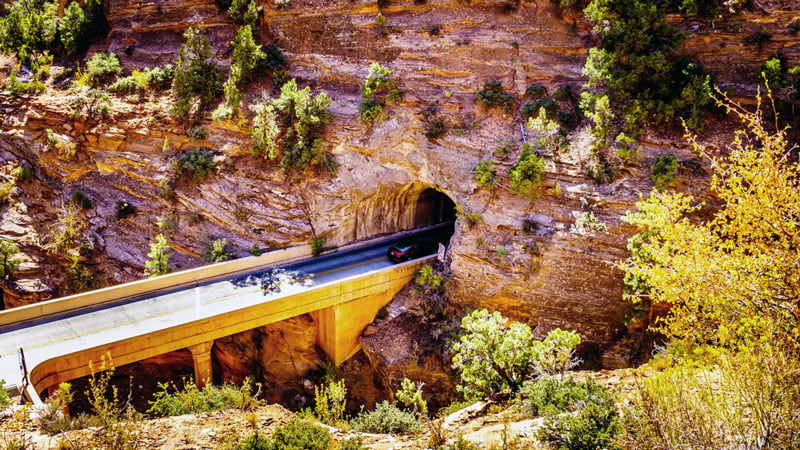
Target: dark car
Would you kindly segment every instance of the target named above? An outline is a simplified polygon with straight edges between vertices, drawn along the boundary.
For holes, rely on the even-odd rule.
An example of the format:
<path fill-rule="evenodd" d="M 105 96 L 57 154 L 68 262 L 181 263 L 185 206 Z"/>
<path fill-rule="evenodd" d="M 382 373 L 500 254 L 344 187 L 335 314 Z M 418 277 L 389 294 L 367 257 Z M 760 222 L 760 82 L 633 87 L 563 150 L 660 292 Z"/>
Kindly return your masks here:
<path fill-rule="evenodd" d="M 395 263 L 406 261 L 413 258 L 418 254 L 419 246 L 417 242 L 411 241 L 402 241 L 389 247 L 387 251 L 387 256 L 389 260 Z"/>

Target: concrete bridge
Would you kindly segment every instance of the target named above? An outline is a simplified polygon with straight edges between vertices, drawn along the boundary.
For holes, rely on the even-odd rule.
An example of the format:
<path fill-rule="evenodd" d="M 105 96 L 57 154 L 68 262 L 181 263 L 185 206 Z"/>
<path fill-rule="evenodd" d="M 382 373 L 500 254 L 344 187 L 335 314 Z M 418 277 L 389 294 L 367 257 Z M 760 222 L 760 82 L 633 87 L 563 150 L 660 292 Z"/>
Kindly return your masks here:
<path fill-rule="evenodd" d="M 39 394 L 63 382 L 91 374 L 89 363 L 99 364 L 104 355 L 110 354 L 116 367 L 188 347 L 193 357 L 195 378 L 199 384 L 211 378 L 211 349 L 216 339 L 307 313 L 311 314 L 318 328 L 318 344 L 337 366 L 360 349 L 358 338 L 377 313 L 411 279 L 418 268 L 433 261 L 436 256 L 426 256 L 394 266 L 385 257 L 386 248 L 394 241 L 383 240 L 319 258 L 310 258 L 310 247 L 302 246 L 171 274 L 0 312 L 0 377 L 11 387 L 15 386 L 34 402 L 40 402 Z"/>

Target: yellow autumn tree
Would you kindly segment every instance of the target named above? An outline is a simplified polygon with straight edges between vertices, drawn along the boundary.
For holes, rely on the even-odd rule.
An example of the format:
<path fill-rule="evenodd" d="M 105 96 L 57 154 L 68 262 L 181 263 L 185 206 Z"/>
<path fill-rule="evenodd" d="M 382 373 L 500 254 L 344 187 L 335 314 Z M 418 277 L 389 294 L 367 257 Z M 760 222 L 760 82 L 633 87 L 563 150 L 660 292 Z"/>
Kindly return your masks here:
<path fill-rule="evenodd" d="M 637 203 L 638 211 L 626 215 L 625 220 L 644 230 L 633 240 L 632 257 L 623 264 L 627 280 L 637 291 L 628 297 L 635 302 L 646 300 L 652 304 L 665 303 L 670 305 L 669 314 L 656 322 L 655 329 L 670 338 L 680 340 L 689 345 L 742 350 L 763 344 L 797 347 L 800 306 L 800 169 L 794 147 L 787 141 L 785 130 L 771 131 L 762 117 L 760 96 L 757 110 L 753 113 L 724 97 L 719 103 L 742 122 L 743 128 L 734 134 L 727 157 L 715 157 L 690 135 L 689 139 L 697 152 L 710 158 L 714 172 L 710 187 L 719 204 L 707 207 L 688 195 L 653 191 L 648 198 Z"/>
<path fill-rule="evenodd" d="M 630 406 L 624 409 L 626 427 L 616 441 L 623 448 L 635 450 L 655 449 L 796 448 L 800 445 L 800 349 L 798 335 L 800 308 L 800 176 L 796 149 L 787 140 L 784 130 L 771 131 L 761 115 L 761 98 L 756 112 L 750 112 L 725 98 L 719 103 L 742 122 L 743 129 L 734 134 L 727 157 L 714 157 L 691 136 L 695 151 L 710 158 L 714 172 L 711 184 L 714 205 L 705 205 L 684 194 L 653 191 L 626 220 L 643 228 L 630 242 L 631 256 L 623 265 L 631 301 L 670 305 L 668 315 L 657 320 L 654 328 L 673 340 L 670 358 L 662 359 L 673 366 L 640 382 Z"/>

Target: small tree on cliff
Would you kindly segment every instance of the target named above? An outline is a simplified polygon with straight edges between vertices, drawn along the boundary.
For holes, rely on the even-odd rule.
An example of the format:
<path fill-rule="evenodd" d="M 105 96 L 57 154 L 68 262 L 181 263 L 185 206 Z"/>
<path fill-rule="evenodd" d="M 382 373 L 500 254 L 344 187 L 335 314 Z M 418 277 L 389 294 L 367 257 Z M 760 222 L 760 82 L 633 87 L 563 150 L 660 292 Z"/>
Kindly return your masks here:
<path fill-rule="evenodd" d="M 252 136 L 254 140 L 253 147 L 254 154 L 261 155 L 270 160 L 279 160 L 281 169 L 302 171 L 311 166 L 322 166 L 332 173 L 338 167 L 332 156 L 325 152 L 322 134 L 330 118 L 330 114 L 327 109 L 331 102 L 330 97 L 323 92 L 312 97 L 310 88 L 298 89 L 296 81 L 293 79 L 283 85 L 280 97 L 269 102 L 256 105 L 254 109 L 256 115 L 253 120 Z"/>
<path fill-rule="evenodd" d="M 169 266 L 169 262 L 172 254 L 166 250 L 170 247 L 169 246 L 163 234 L 159 234 L 155 236 L 155 241 L 150 243 L 150 251 L 147 255 L 149 259 L 145 263 L 145 276 L 153 277 L 169 273 L 173 270 Z"/>
<path fill-rule="evenodd" d="M 17 256 L 20 252 L 20 250 L 11 240 L 3 239 L 0 242 L 0 279 L 5 280 L 9 280 L 20 263 Z"/>
<path fill-rule="evenodd" d="M 202 105 L 207 105 L 220 94 L 222 86 L 221 73 L 214 61 L 209 39 L 201 34 L 199 29 L 193 27 L 186 30 L 184 34 L 186 41 L 181 47 L 175 70 L 173 86 L 177 100 L 173 109 L 178 116 L 184 116 L 190 111 L 192 98 L 198 98 Z"/>

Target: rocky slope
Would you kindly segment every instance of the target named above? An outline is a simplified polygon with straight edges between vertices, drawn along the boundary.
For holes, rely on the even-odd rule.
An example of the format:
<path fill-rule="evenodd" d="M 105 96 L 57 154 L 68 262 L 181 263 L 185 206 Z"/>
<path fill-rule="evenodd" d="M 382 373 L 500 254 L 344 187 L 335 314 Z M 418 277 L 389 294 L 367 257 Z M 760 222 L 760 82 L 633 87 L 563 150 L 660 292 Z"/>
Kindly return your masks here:
<path fill-rule="evenodd" d="M 571 133 L 569 151 L 547 156 L 547 174 L 535 200 L 514 197 L 502 186 L 492 191 L 476 187 L 470 171 L 483 158 L 496 157 L 501 174 L 516 160 L 523 138 L 518 116 L 476 105 L 474 94 L 486 81 L 497 80 L 522 104 L 529 83 L 578 90 L 584 80 L 580 71 L 593 38 L 586 23 L 564 16 L 551 1 L 394 1 L 381 12 L 389 21 L 384 28 L 376 24 L 377 5 L 367 0 L 295 0 L 288 10 L 277 10 L 271 2 L 264 2 L 260 41 L 279 44 L 290 59 L 290 76 L 332 96 L 334 119 L 326 137 L 341 168 L 336 175 L 290 180 L 273 164 L 249 155 L 249 132 L 229 123 L 202 122 L 208 136 L 196 140 L 186 135 L 190 126 L 169 115 L 170 96 L 114 97 L 107 120 L 74 116 L 76 93 L 60 81 L 38 97 L 1 97 L 0 161 L 16 161 L 35 175 L 20 184 L 12 203 L 0 210 L 0 234 L 18 241 L 26 256 L 14 285 L 4 287 L 6 307 L 67 294 L 69 259 L 47 248 L 61 206 L 78 190 L 90 197 L 93 206 L 77 213 L 83 226 L 80 262 L 93 273 L 97 286 L 140 278 L 150 239 L 159 232 L 167 232 L 177 269 L 201 265 L 203 249 L 211 238 L 227 237 L 235 256 L 244 256 L 254 243 L 266 248 L 302 243 L 319 234 L 332 246 L 432 221 L 418 216 L 425 190 L 431 188 L 443 193 L 464 212 L 480 213 L 481 220 L 472 225 L 460 218 L 449 250 L 450 298 L 456 308 L 489 308 L 532 324 L 540 337 L 556 326 L 581 333 L 584 360 L 611 368 L 626 364 L 625 349 L 614 345 L 625 332 L 621 274 L 613 265 L 626 256 L 625 241 L 632 231 L 619 217 L 652 188 L 648 167 L 659 153 L 674 153 L 684 162 L 695 157 L 678 135 L 651 130 L 641 143 L 642 164 L 626 167 L 615 182 L 600 186 L 586 175 L 589 136 L 581 126 Z M 126 70 L 173 62 L 187 26 L 203 27 L 223 68 L 235 27 L 211 0 L 110 0 L 108 12 L 110 35 L 90 51 L 116 51 Z M 744 95 L 751 92 L 756 69 L 776 51 L 795 65 L 800 54 L 800 39 L 788 29 L 800 6 L 770 1 L 767 14 L 747 13 L 730 29 L 711 22 L 673 20 L 692 33 L 685 45 L 723 86 Z M 307 317 L 237 335 L 215 344 L 216 380 L 239 380 L 252 372 L 270 387 L 269 399 L 287 401 L 310 394 L 301 379 L 323 371 L 323 360 L 314 347 L 314 332 Z M 371 60 L 390 66 L 406 95 L 387 109 L 387 119 L 370 126 L 358 122 L 359 89 Z M 411 358 L 411 341 L 405 348 L 368 345 L 368 356 L 351 364 L 375 378 L 375 391 L 363 393 L 365 400 L 404 373 L 425 378 L 426 356 Z M 202 183 L 180 183 L 172 200 L 160 197 L 158 188 L 175 156 L 194 146 L 215 151 L 217 171 Z M 607 226 L 606 232 L 574 228 L 576 218 L 590 211 Z M 686 167 L 682 171 L 685 190 L 702 192 L 707 177 Z M 451 131 L 436 140 L 424 135 L 432 111 Z M 398 314 L 400 319 L 377 325 L 383 334 L 413 326 L 415 318 Z M 265 80 L 248 91 L 249 101 L 274 94 L 275 87 Z M 743 35 L 764 28 L 773 38 L 760 47 L 746 42 Z M 116 206 L 120 200 L 135 205 L 136 213 L 120 220 Z M 65 159 L 56 142 L 75 145 L 76 156 Z M 576 100 L 568 96 L 558 102 L 563 111 L 575 110 Z M 442 376 L 431 372 L 427 390 Z M 500 146 L 510 150 L 505 157 L 495 151 Z"/>

